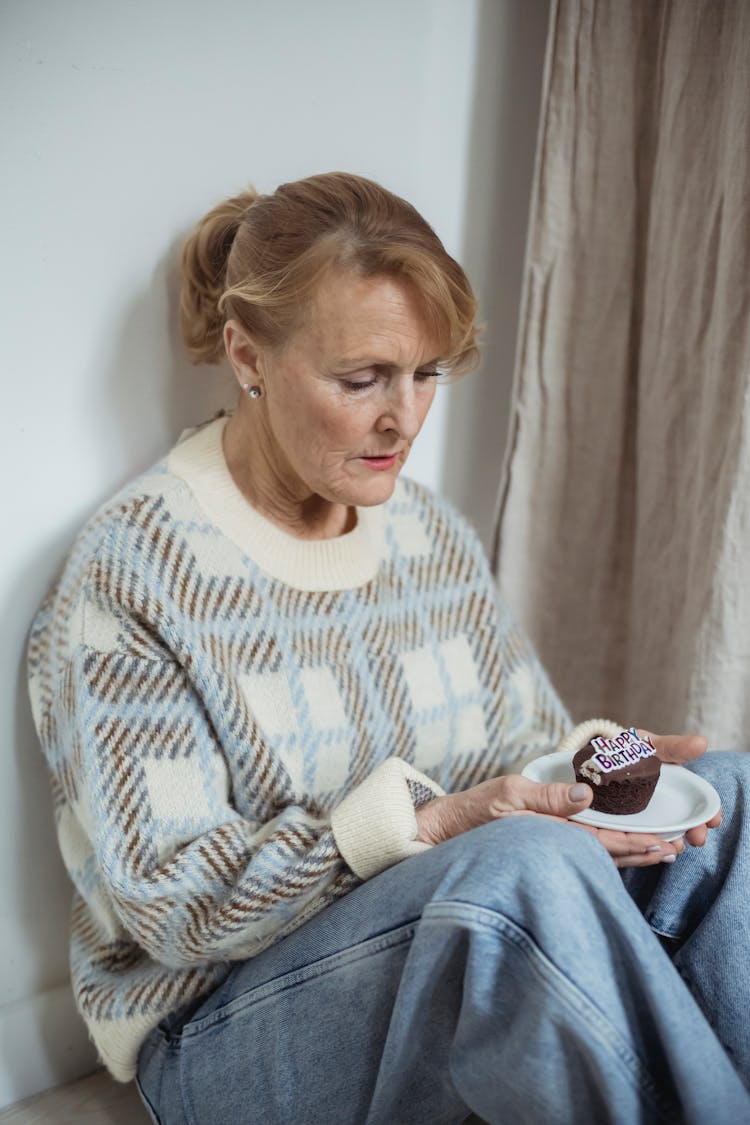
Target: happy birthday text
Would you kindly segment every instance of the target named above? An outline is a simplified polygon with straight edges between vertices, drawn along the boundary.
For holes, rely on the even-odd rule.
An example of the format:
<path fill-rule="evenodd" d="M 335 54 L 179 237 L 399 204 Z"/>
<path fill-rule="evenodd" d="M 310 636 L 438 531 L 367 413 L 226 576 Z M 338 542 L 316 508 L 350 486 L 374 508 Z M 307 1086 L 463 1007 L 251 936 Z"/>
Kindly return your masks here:
<path fill-rule="evenodd" d="M 590 741 L 595 752 L 593 758 L 600 769 L 606 773 L 623 768 L 641 759 L 649 757 L 656 753 L 655 748 L 649 739 L 644 740 L 639 737 L 634 727 L 623 731 L 613 739 L 601 737 L 594 738 Z"/>

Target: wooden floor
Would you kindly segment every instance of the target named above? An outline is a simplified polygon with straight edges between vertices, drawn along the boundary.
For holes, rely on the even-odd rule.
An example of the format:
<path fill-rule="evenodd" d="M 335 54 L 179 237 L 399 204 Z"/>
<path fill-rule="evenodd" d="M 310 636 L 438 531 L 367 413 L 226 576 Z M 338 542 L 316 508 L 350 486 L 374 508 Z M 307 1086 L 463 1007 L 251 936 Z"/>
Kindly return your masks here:
<path fill-rule="evenodd" d="M 90 1125 L 148 1125 L 150 1118 L 141 1101 L 133 1082 L 125 1085 L 113 1081 L 105 1071 L 99 1071 L 92 1075 L 66 1086 L 37 1095 L 0 1112 L 0 1125 Z"/>

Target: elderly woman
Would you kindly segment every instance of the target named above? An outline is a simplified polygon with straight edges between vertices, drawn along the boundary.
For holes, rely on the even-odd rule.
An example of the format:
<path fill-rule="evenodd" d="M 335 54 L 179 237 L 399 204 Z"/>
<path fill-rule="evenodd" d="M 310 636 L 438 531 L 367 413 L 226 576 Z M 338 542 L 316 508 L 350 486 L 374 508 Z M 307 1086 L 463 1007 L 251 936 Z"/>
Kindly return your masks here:
<path fill-rule="evenodd" d="M 566 819 L 592 800 L 589 786 L 535 783 L 517 773 L 521 762 L 556 748 L 570 723 L 529 646 L 501 603 L 473 530 L 446 503 L 400 474 L 436 393 L 437 375 L 465 372 L 476 359 L 475 301 L 464 273 L 413 207 L 371 182 L 333 173 L 228 200 L 201 221 L 184 249 L 182 311 L 185 339 L 195 360 L 229 361 L 240 389 L 235 411 L 194 429 L 159 463 L 102 508 L 85 528 L 33 627 L 29 657 L 34 715 L 51 771 L 61 849 L 75 885 L 71 962 L 76 1001 L 103 1060 L 116 1079 L 134 1078 L 157 1123 L 434 1124 L 479 1116 L 488 1122 L 750 1120 L 748 1002 L 747 820 L 743 755 L 711 755 L 695 764 L 722 793 L 725 823 L 693 827 L 686 840 L 584 827 Z M 676 763 L 701 756 L 702 738 L 657 738 L 661 757 Z"/>

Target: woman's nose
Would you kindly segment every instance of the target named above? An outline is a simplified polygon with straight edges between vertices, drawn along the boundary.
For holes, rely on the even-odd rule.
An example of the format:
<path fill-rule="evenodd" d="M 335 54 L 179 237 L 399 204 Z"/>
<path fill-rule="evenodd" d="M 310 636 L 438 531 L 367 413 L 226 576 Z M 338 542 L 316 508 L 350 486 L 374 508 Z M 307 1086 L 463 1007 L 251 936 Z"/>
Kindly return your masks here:
<path fill-rule="evenodd" d="M 391 390 L 383 411 L 379 419 L 377 428 L 382 431 L 395 430 L 402 439 L 411 442 L 417 436 L 423 420 L 413 381 L 409 380 L 411 385 Z"/>

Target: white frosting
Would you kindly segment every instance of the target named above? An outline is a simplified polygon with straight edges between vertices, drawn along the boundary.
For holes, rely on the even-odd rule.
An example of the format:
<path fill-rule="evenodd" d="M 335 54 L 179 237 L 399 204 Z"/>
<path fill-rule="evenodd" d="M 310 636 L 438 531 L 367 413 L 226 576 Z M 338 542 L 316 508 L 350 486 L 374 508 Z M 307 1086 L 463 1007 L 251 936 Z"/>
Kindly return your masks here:
<path fill-rule="evenodd" d="M 601 785 L 601 773 L 593 758 L 584 762 L 579 768 L 579 773 L 594 784 Z"/>

